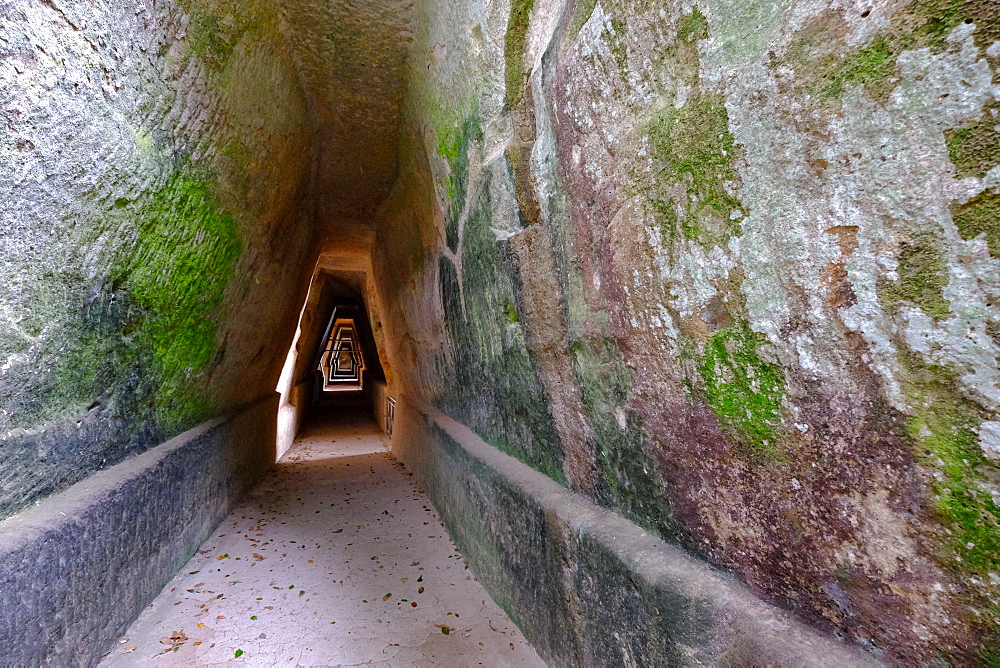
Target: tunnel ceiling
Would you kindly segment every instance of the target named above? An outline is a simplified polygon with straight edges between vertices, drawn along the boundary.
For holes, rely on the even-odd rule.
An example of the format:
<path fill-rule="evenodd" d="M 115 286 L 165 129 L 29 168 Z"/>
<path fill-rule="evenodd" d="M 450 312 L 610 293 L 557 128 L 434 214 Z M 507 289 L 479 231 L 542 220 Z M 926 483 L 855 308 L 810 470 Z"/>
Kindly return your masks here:
<path fill-rule="evenodd" d="M 318 222 L 321 228 L 337 230 L 339 220 L 369 221 L 378 205 L 388 194 L 398 171 L 398 133 L 403 124 L 403 98 L 405 91 L 405 67 L 409 44 L 412 40 L 413 5 L 405 0 L 380 0 L 359 3 L 343 0 L 334 2 L 287 2 L 281 11 L 288 44 L 312 113 L 315 145 L 314 195 Z"/>

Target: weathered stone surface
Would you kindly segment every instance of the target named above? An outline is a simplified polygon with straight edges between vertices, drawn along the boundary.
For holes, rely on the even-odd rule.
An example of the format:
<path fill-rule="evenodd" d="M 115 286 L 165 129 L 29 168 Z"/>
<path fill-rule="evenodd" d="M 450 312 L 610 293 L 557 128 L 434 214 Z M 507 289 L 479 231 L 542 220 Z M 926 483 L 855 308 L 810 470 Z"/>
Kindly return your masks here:
<path fill-rule="evenodd" d="M 691 3 L 545 0 L 455 5 L 427 0 L 414 36 L 408 116 L 417 145 L 404 144 L 404 168 L 391 201 L 380 213 L 374 263 L 385 304 L 389 356 L 427 351 L 396 384 L 469 426 L 491 444 L 740 577 L 752 590 L 891 663 L 996 661 L 1000 583 L 1000 474 L 996 466 L 998 270 L 995 243 L 1000 38 L 994 2 L 839 3 L 714 1 Z"/>
<path fill-rule="evenodd" d="M 95 665 L 143 609 L 218 525 L 232 507 L 274 463 L 277 393 L 234 415 L 202 425 L 142 454 L 103 471 L 0 524 L 0 652 L 6 665 Z"/>
<path fill-rule="evenodd" d="M 355 261 L 367 272 L 365 295 L 390 394 L 425 400 L 540 472 L 739 577 L 752 591 L 894 664 L 997 662 L 1000 589 L 999 237 L 1000 31 L 995 1 L 943 0 L 819 3 L 808 0 L 661 2 L 610 0 L 235 2 L 228 0 L 0 0 L 0 364 L 0 517 L 274 388 L 316 256 Z M 534 526 L 529 504 L 504 500 L 508 526 Z"/>
<path fill-rule="evenodd" d="M 470 430 L 432 409 L 417 409 L 405 402 L 399 404 L 398 424 L 406 442 L 421 444 L 402 451 L 406 462 L 429 486 L 433 501 L 481 581 L 522 628 L 543 657 L 553 665 L 719 665 L 846 666 L 876 665 L 864 652 L 827 637 L 757 599 L 731 577 L 644 532 L 640 527 L 564 488 L 483 442 Z"/>
<path fill-rule="evenodd" d="M 0 445 L 5 457 L 0 473 L 0 517 L 274 388 L 283 356 L 271 329 L 290 328 L 296 306 L 282 295 L 298 293 L 312 227 L 300 212 L 310 166 L 305 106 L 274 10 L 266 3 L 154 3 L 117 1 L 5 2 L 0 30 L 0 102 L 5 123 L 0 138 L 0 383 Z"/>

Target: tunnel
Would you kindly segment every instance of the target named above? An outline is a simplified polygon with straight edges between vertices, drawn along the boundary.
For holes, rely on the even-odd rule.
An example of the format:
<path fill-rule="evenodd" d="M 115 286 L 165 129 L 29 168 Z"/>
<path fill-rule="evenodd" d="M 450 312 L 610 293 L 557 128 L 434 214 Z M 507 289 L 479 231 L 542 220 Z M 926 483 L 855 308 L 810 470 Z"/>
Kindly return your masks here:
<path fill-rule="evenodd" d="M 0 666 L 127 665 L 1000 666 L 1000 13 L 992 0 L 664 0 L 0 0 Z"/>

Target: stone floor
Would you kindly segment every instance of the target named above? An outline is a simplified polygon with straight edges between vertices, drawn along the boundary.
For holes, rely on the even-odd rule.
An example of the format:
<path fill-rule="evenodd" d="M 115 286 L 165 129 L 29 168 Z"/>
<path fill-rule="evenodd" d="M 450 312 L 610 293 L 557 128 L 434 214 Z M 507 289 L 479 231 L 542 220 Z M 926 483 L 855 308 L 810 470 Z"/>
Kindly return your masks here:
<path fill-rule="evenodd" d="M 116 649 L 103 659 L 102 666 L 333 666 L 340 665 L 409 666 L 439 665 L 468 666 L 544 665 L 514 625 L 473 576 L 425 495 L 388 451 L 385 438 L 368 417 L 357 414 L 326 417 L 307 427 L 273 472 L 233 512 L 130 628 Z"/>

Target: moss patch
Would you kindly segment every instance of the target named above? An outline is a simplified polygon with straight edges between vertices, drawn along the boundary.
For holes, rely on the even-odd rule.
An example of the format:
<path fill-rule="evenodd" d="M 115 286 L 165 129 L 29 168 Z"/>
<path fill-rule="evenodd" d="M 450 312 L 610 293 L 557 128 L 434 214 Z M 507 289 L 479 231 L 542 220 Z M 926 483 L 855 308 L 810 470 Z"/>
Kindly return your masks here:
<path fill-rule="evenodd" d="M 448 378 L 436 403 L 441 410 L 468 425 L 486 441 L 563 484 L 562 447 L 548 408 L 545 394 L 523 335 L 509 322 L 517 313 L 520 290 L 520 280 L 517 259 L 508 243 L 497 241 L 491 229 L 492 208 L 488 187 L 477 189 L 464 230 L 462 263 L 463 275 L 459 277 L 453 264 L 445 257 L 439 259 L 440 287 L 451 354 L 442 367 Z M 464 284 L 465 309 L 462 302 L 463 291 L 459 285 L 460 277 Z M 488 171 L 479 178 L 489 179 Z"/>
<path fill-rule="evenodd" d="M 516 308 L 512 302 L 508 301 L 504 303 L 504 309 L 506 317 L 506 322 L 509 324 L 514 324 L 520 322 L 520 319 Z"/>
<path fill-rule="evenodd" d="M 459 126 L 445 126 L 437 131 L 439 153 L 448 163 L 449 171 L 446 181 L 448 200 L 448 212 L 446 218 L 446 239 L 449 247 L 453 252 L 457 252 L 459 240 L 459 225 L 461 213 L 465 207 L 469 184 L 469 150 L 478 150 L 478 143 L 482 137 L 482 128 L 477 114 L 473 111 Z"/>
<path fill-rule="evenodd" d="M 512 0 L 505 40 L 505 68 L 506 100 L 509 107 L 514 107 L 522 98 L 526 82 L 526 74 L 524 64 L 524 57 L 530 20 L 530 13 L 535 0 Z"/>
<path fill-rule="evenodd" d="M 213 362 L 218 346 L 216 336 L 219 313 L 225 290 L 233 277 L 235 263 L 244 248 L 236 219 L 217 208 L 208 182 L 179 173 L 140 210 L 134 243 L 122 247 L 116 259 L 116 283 L 122 285 L 143 316 L 132 325 L 139 345 L 151 351 L 160 386 L 157 392 L 157 417 L 166 432 L 175 432 L 207 418 L 213 409 L 196 377 Z"/>
<path fill-rule="evenodd" d="M 980 121 L 967 127 L 947 132 L 946 139 L 950 158 L 956 169 L 956 177 L 984 177 L 989 170 L 1000 163 L 1000 132 L 996 129 L 1000 121 L 992 116 L 988 109 L 1000 109 L 1000 105 L 990 105 Z"/>
<path fill-rule="evenodd" d="M 189 0 L 182 0 L 181 5 L 189 15 L 188 38 L 191 52 L 204 62 L 210 71 L 217 72 L 224 70 L 231 59 L 237 45 L 249 35 L 255 35 L 264 31 L 268 23 L 273 21 L 271 10 L 255 2 L 230 3 L 218 1 L 212 9 L 206 8 L 205 3 L 196 3 Z"/>
<path fill-rule="evenodd" d="M 709 25 L 706 17 L 698 8 L 694 8 L 692 13 L 684 15 L 678 22 L 677 29 L 677 40 L 685 44 L 692 45 L 697 41 L 708 38 L 708 34 Z"/>
<path fill-rule="evenodd" d="M 962 237 L 968 240 L 984 234 L 991 256 L 1000 257 L 1000 192 L 993 190 L 987 190 L 963 205 L 954 205 L 951 210 L 953 219 Z"/>
<path fill-rule="evenodd" d="M 828 74 L 829 81 L 822 90 L 822 94 L 827 97 L 841 97 L 847 85 L 864 86 L 874 98 L 886 101 L 894 85 L 893 79 L 896 67 L 895 63 L 899 54 L 885 37 L 880 36 L 867 46 L 856 52 L 847 55 L 838 67 Z"/>
<path fill-rule="evenodd" d="M 759 348 L 767 343 L 762 335 L 752 331 L 745 323 L 738 322 L 714 334 L 708 341 L 699 370 L 703 381 L 706 400 L 723 424 L 736 432 L 757 452 L 772 452 L 777 444 L 782 401 L 785 393 L 785 382 L 783 370 L 779 365 L 765 361 L 758 354 Z"/>
<path fill-rule="evenodd" d="M 942 515 L 951 533 L 946 536 L 943 564 L 950 569 L 987 578 L 989 572 L 1000 572 L 1000 510 L 987 491 L 986 469 L 997 469 L 982 453 L 975 430 L 983 417 L 979 408 L 961 396 L 954 388 L 955 372 L 949 368 L 927 365 L 905 354 L 900 358 L 907 373 L 904 387 L 914 414 L 908 425 L 908 432 L 916 445 L 918 456 L 924 463 L 942 473 L 930 482 L 934 493 L 934 506 Z"/>
<path fill-rule="evenodd" d="M 667 238 L 673 238 L 679 232 L 687 239 L 699 240 L 703 243 L 720 245 L 739 232 L 739 220 L 745 213 L 742 204 L 726 190 L 726 183 L 734 184 L 737 179 L 735 164 L 738 148 L 728 128 L 728 115 L 721 95 L 701 92 L 692 95 L 680 109 L 669 107 L 659 112 L 646 128 L 651 153 L 658 165 L 654 185 L 648 194 L 651 208 L 657 213 Z M 687 193 L 686 201 L 679 203 L 671 197 L 662 195 L 679 183 Z"/>
<path fill-rule="evenodd" d="M 982 53 L 997 38 L 999 14 L 990 0 L 914 0 L 893 15 L 889 27 L 877 35 L 867 44 L 853 51 L 838 48 L 830 34 L 843 37 L 846 33 L 845 21 L 865 19 L 829 12 L 822 13 L 800 31 L 799 38 L 790 45 L 782 61 L 796 69 L 795 88 L 800 92 L 827 99 L 838 99 L 848 85 L 863 86 L 874 99 L 886 102 L 898 76 L 896 61 L 904 50 L 927 48 L 938 54 L 948 48 L 947 35 L 963 21 L 976 23 L 975 41 Z"/>
<path fill-rule="evenodd" d="M 949 278 L 947 269 L 942 258 L 942 249 L 943 241 L 936 236 L 927 232 L 921 232 L 913 235 L 910 240 L 901 244 L 899 260 L 897 271 L 899 278 L 895 281 L 881 281 L 878 286 L 879 299 L 887 310 L 894 311 L 901 303 L 915 306 L 934 319 L 939 320 L 946 318 L 950 312 L 950 302 L 943 297 L 943 288 L 948 284 Z"/>

